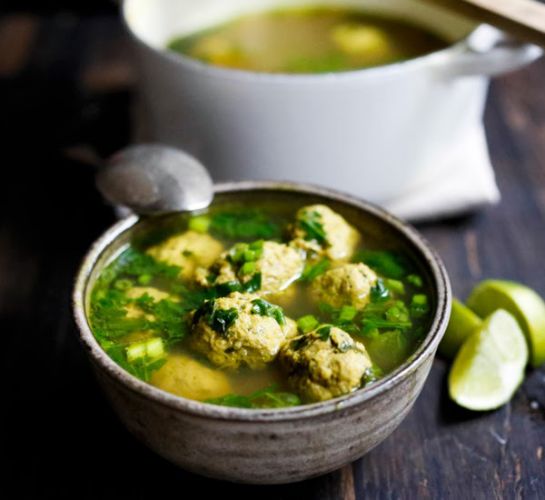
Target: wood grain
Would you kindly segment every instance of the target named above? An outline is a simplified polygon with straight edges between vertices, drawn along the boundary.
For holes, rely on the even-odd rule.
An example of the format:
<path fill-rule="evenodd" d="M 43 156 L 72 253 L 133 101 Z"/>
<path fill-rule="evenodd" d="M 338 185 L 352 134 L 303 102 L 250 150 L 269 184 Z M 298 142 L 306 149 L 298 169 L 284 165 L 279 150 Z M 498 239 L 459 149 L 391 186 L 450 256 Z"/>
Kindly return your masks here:
<path fill-rule="evenodd" d="M 426 0 L 443 6 L 451 10 L 490 24 L 494 25 L 523 40 L 545 46 L 545 5 L 535 0 Z"/>
<path fill-rule="evenodd" d="M 35 17 L 23 14 L 7 16 L 0 20 L 0 78 L 14 77 L 27 63 L 27 59 L 30 54 L 33 42 L 35 38 L 38 21 Z"/>
<path fill-rule="evenodd" d="M 497 411 L 478 415 L 462 411 L 448 400 L 445 384 L 448 365 L 439 358 L 413 410 L 393 435 L 368 455 L 335 473 L 295 485 L 261 488 L 221 483 L 182 472 L 148 451 L 125 432 L 100 393 L 75 334 L 70 311 L 72 277 L 87 247 L 114 218 L 95 192 L 92 171 L 63 157 L 61 151 L 76 144 L 91 143 L 104 155 L 129 142 L 130 88 L 119 86 L 88 86 L 82 78 L 90 64 L 100 66 L 101 56 L 110 60 L 127 46 L 118 22 L 110 16 L 84 18 L 56 16 L 41 18 L 34 43 L 23 68 L 13 77 L 0 80 L 0 103 L 5 132 L 2 151 L 3 188 L 0 199 L 0 321 L 4 380 L 0 416 L 0 452 L 3 456 L 2 498 L 76 498 L 80 499 L 193 497 L 188 491 L 198 491 L 201 498 L 276 499 L 478 499 L 545 498 L 545 369 L 531 371 L 512 402 Z M 522 280 L 545 295 L 545 98 L 543 91 L 545 60 L 527 69 L 494 82 L 486 115 L 489 142 L 503 197 L 502 203 L 472 216 L 419 226 L 445 260 L 457 295 L 464 298 L 482 276 Z"/>

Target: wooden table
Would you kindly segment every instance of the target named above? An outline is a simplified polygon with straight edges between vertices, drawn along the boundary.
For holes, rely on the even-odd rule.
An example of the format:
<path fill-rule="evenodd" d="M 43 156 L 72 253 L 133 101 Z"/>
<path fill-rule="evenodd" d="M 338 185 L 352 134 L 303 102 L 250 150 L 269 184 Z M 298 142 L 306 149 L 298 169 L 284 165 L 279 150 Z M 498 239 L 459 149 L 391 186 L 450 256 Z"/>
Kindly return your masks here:
<path fill-rule="evenodd" d="M 303 483 L 279 487 L 249 487 L 221 483 L 184 473 L 147 450 L 123 429 L 98 389 L 77 338 L 70 310 L 71 281 L 80 259 L 94 238 L 114 220 L 93 188 L 93 172 L 66 157 L 63 151 L 70 146 L 90 142 L 105 154 L 128 143 L 132 72 L 127 53 L 128 44 L 114 15 L 79 18 L 69 13 L 51 17 L 7 16 L 0 21 L 0 114 L 5 130 L 2 143 L 2 191 L 0 197 L 0 281 L 1 355 L 3 371 L 0 451 L 5 459 L 0 486 L 3 498 L 146 498 L 189 497 L 188 488 L 198 488 L 200 497 L 328 499 L 545 498 L 545 369 L 531 371 L 512 402 L 496 412 L 477 414 L 462 411 L 449 402 L 445 385 L 447 364 L 438 359 L 413 411 L 393 435 L 365 457 L 335 473 Z M 444 257 L 456 293 L 464 298 L 475 282 L 487 276 L 518 279 L 545 293 L 545 60 L 523 71 L 497 80 L 493 85 L 486 116 L 491 151 L 503 196 L 502 202 L 475 215 L 419 227 Z"/>

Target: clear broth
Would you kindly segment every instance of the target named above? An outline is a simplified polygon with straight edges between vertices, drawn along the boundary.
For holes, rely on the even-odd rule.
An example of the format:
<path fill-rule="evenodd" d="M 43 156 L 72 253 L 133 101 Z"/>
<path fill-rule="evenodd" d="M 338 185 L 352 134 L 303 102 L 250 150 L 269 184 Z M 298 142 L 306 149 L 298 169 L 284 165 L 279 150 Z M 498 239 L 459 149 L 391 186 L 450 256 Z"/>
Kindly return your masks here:
<path fill-rule="evenodd" d="M 286 377 L 275 360 L 262 370 L 243 368 L 236 371 L 219 369 L 187 348 L 187 333 L 177 336 L 187 325 L 179 308 L 186 312 L 196 308 L 183 302 L 200 291 L 193 282 L 152 271 L 138 263 L 146 249 L 163 241 L 172 235 L 185 233 L 193 218 L 184 214 L 159 219 L 149 228 L 136 234 L 128 248 L 103 270 L 93 288 L 89 313 L 91 325 L 97 339 L 108 354 L 123 367 L 136 376 L 162 389 L 188 398 L 235 406 L 244 406 L 245 402 L 238 404 L 238 400 L 223 402 L 216 399 L 232 394 L 248 396 L 271 387 L 276 391 L 291 391 Z M 403 283 L 405 290 L 402 295 L 391 290 L 391 298 L 410 304 L 411 296 L 425 294 L 430 300 L 427 313 L 412 320 L 412 326 L 386 340 L 383 330 L 377 335 L 364 334 L 361 325 L 361 317 L 354 321 L 353 338 L 365 345 L 372 360 L 383 376 L 397 368 L 413 354 L 428 330 L 433 308 L 433 293 L 417 263 L 399 242 L 374 227 L 366 225 L 365 220 L 349 218 L 349 222 L 362 233 L 362 243 L 354 255 L 362 251 L 384 253 L 398 256 L 404 267 L 403 272 L 395 279 Z M 296 211 L 307 204 L 291 197 L 270 201 L 257 196 L 248 208 L 248 202 L 220 204 L 204 213 L 213 220 L 229 214 L 233 222 L 239 216 L 242 224 L 233 223 L 228 229 L 211 226 L 207 231 L 227 249 L 237 242 L 264 239 L 286 241 L 286 228 L 293 223 Z M 124 309 L 128 305 L 124 298 L 131 289 L 143 286 L 157 289 L 170 296 L 165 301 L 173 300 L 174 316 L 165 316 L 164 324 L 152 326 L 148 332 L 140 319 L 128 318 Z M 299 279 L 275 299 L 275 303 L 282 307 L 286 316 L 295 320 L 310 314 L 315 315 L 323 323 L 332 323 L 332 317 L 309 298 L 308 283 Z M 132 366 L 127 359 L 127 348 L 135 343 L 159 335 L 168 347 L 165 358 L 155 366 Z M 183 370 L 200 369 L 207 381 L 197 380 L 194 387 L 185 382 L 176 385 L 175 380 L 188 381 L 191 374 Z M 388 280 L 379 266 L 368 263 L 383 279 Z M 136 256 L 136 264 L 127 265 L 129 255 Z M 421 282 L 415 284 L 408 276 L 418 276 Z M 165 368 L 170 362 L 173 367 L 170 376 Z M 176 359 L 183 359 L 185 364 L 174 366 Z M 186 360 L 192 360 L 197 363 L 187 365 Z M 241 233 L 234 236 L 240 225 Z M 202 304 L 203 297 L 195 299 Z"/>
<path fill-rule="evenodd" d="M 200 32 L 172 40 L 168 45 L 169 49 L 210 64 L 237 69 L 273 73 L 317 73 L 347 71 L 383 65 L 414 58 L 445 48 L 448 44 L 445 40 L 425 29 L 398 19 L 379 16 L 352 9 L 321 7 L 275 10 L 244 16 Z"/>

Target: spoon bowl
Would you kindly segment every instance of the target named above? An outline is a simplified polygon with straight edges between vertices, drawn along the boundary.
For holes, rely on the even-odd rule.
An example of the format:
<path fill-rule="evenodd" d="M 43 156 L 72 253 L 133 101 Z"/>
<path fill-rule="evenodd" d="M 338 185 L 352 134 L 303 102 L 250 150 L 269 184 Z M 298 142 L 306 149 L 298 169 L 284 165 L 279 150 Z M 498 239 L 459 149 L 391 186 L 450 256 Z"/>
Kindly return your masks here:
<path fill-rule="evenodd" d="M 97 175 L 97 186 L 104 197 L 111 204 L 125 207 L 140 215 L 160 214 L 174 212 L 199 210 L 208 207 L 213 199 L 213 183 L 205 167 L 195 158 L 176 148 L 155 144 L 143 144 L 129 147 L 113 155 L 105 164 Z"/>

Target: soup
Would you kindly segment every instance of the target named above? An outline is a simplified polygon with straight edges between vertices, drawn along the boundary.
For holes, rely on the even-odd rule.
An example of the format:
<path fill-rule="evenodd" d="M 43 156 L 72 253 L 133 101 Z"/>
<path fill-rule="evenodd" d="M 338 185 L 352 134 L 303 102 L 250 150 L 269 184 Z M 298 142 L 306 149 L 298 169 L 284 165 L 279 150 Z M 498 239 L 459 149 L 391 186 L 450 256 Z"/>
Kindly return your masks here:
<path fill-rule="evenodd" d="M 346 71 L 393 63 L 420 56 L 447 47 L 447 42 L 429 31 L 397 19 L 376 16 L 353 9 L 321 7 L 315 8 L 283 9 L 248 15 L 188 36 L 182 36 L 171 41 L 168 46 L 172 50 L 213 65 L 260 72 L 279 73 L 316 73 Z"/>
<path fill-rule="evenodd" d="M 361 222 L 348 221 L 329 206 L 313 203 L 304 205 L 298 197 L 268 200 L 256 198 L 250 203 L 220 203 L 199 215 L 178 215 L 156 219 L 135 237 L 101 272 L 92 289 L 88 313 L 93 334 L 109 356 L 132 375 L 176 395 L 213 404 L 249 408 L 277 408 L 327 400 L 366 387 L 401 365 L 411 356 L 427 332 L 433 308 L 431 289 L 409 254 L 396 242 L 377 234 Z"/>

